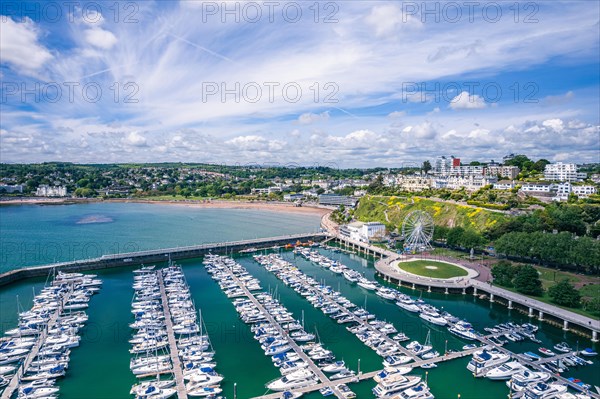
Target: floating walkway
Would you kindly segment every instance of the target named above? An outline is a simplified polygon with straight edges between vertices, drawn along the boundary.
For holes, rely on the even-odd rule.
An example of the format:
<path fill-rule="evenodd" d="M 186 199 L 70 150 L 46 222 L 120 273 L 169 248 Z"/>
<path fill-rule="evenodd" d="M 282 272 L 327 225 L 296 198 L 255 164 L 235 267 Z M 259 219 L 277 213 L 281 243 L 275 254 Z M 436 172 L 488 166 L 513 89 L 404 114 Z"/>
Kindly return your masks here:
<path fill-rule="evenodd" d="M 315 387 L 319 386 L 319 389 L 326 386 L 331 387 L 336 397 L 343 399 L 343 394 L 334 386 L 342 383 L 338 381 L 334 382 L 330 381 L 326 375 L 322 371 L 313 361 L 310 357 L 306 355 L 298 345 L 285 331 L 281 326 L 248 289 L 237 277 L 228 266 L 223 270 L 226 270 L 232 279 L 243 291 L 248 298 L 266 317 L 268 322 L 275 327 L 278 331 L 288 342 L 288 343 L 294 351 L 301 359 L 309 365 L 309 369 L 316 375 L 321 382 L 321 384 L 307 387 L 308 391 L 298 388 L 293 389 L 292 391 L 305 392 L 313 391 L 317 389 Z M 275 398 L 280 398 L 283 393 L 279 392 L 277 394 L 273 394 Z"/>
<path fill-rule="evenodd" d="M 185 385 L 181 363 L 178 352 L 178 349 L 175 337 L 168 301 L 164 284 L 162 272 L 160 270 L 156 272 L 161 296 L 163 310 L 165 317 L 165 324 L 167 331 L 167 337 L 168 337 L 170 357 L 172 362 L 172 370 L 175 380 L 178 399 L 188 399 L 187 392 Z"/>
<path fill-rule="evenodd" d="M 35 344 L 23 363 L 19 367 L 9 383 L 6 387 L 0 399 L 10 399 L 14 392 L 19 387 L 20 379 L 27 371 L 31 363 L 36 356 L 46 340 L 49 330 L 53 329 L 61 313 L 62 313 L 64 304 L 68 301 L 73 290 L 73 284 L 70 282 L 70 290 L 66 295 L 62 297 L 60 305 L 48 322 L 47 326 L 39 336 Z"/>

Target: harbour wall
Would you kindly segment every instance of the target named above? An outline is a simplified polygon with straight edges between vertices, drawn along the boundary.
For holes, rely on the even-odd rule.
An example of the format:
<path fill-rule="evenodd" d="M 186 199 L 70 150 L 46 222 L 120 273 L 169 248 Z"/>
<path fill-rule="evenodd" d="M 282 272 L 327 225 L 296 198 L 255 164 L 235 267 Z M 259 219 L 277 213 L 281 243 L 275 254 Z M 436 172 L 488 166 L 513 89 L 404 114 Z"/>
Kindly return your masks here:
<path fill-rule="evenodd" d="M 191 246 L 106 255 L 97 258 L 16 269 L 0 274 L 0 286 L 2 286 L 33 277 L 47 276 L 52 270 L 67 272 L 78 272 L 114 268 L 143 264 L 149 264 L 168 261 L 201 257 L 209 253 L 225 253 L 238 252 L 254 248 L 261 249 L 290 244 L 294 245 L 298 242 L 306 243 L 310 241 L 317 242 L 323 241 L 328 235 L 321 233 L 310 233 L 281 236 L 229 242 L 213 243 Z"/>

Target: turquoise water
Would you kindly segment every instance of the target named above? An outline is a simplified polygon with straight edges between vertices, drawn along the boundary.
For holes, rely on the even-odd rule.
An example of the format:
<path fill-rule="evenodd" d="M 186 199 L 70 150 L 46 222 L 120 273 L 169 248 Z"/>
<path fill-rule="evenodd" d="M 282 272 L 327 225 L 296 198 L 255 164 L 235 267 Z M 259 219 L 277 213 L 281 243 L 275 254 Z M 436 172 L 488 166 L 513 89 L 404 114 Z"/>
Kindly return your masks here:
<path fill-rule="evenodd" d="M 104 254 L 173 247 L 212 242 L 230 241 L 305 232 L 315 232 L 319 229 L 320 217 L 314 214 L 288 213 L 247 209 L 222 209 L 200 208 L 191 206 L 129 203 L 91 203 L 93 204 L 0 206 L 0 273 L 19 267 L 98 257 Z"/>
<path fill-rule="evenodd" d="M 161 206 L 133 204 L 93 204 L 74 207 L 25 207 L 11 216 L 13 221 L 36 219 L 27 210 L 36 214 L 57 213 L 45 216 L 49 227 L 53 220 L 71 220 L 53 230 L 48 227 L 45 233 L 33 223 L 20 225 L 21 237 L 32 237 L 31 243 L 53 236 L 77 237 L 80 225 L 73 222 L 79 215 L 98 214 L 110 215 L 115 221 L 110 223 L 98 223 L 95 227 L 111 225 L 111 234 L 101 237 L 105 241 L 134 239 L 137 231 L 147 239 L 141 242 L 147 247 L 160 246 L 184 245 L 193 240 L 235 239 L 313 230 L 318 224 L 318 217 L 264 212 L 266 218 L 256 222 L 256 211 L 236 210 L 207 210 Z M 66 377 L 61 382 L 60 399 L 94 399 L 127 398 L 130 387 L 136 381 L 129 369 L 130 308 L 133 292 L 131 267 L 97 272 L 104 284 L 100 293 L 92 298 L 88 312 L 89 320 L 82 332 L 81 346 L 72 351 L 70 366 Z M 201 310 L 214 347 L 219 370 L 226 378 L 222 386 L 228 398 L 233 398 L 233 384 L 237 383 L 237 398 L 243 399 L 265 394 L 265 383 L 280 375 L 252 337 L 249 327 L 240 321 L 231 302 L 210 277 L 198 258 L 181 262 L 197 308 Z M 321 312 L 246 255 L 236 258 L 249 272 L 260 280 L 264 289 L 278 296 L 284 305 L 299 319 L 304 310 L 306 329 L 318 332 L 322 342 L 353 369 L 357 371 L 359 358 L 361 370 L 366 372 L 381 368 L 381 359 L 354 336 Z M 284 257 L 294 263 L 304 272 L 331 285 L 356 304 L 364 305 L 379 318 L 388 320 L 411 337 L 422 341 L 431 329 L 433 346 L 442 353 L 447 342 L 448 348 L 460 349 L 465 343 L 442 328 L 432 327 L 415 315 L 400 309 L 391 302 L 348 282 L 342 277 L 319 267 L 290 252 L 282 252 Z M 449 398 L 496 399 L 506 398 L 508 392 L 505 383 L 473 378 L 465 367 L 468 358 L 452 360 L 429 371 L 427 378 L 436 398 Z M 473 297 L 420 292 L 402 288 L 404 292 L 423 299 L 460 317 L 466 318 L 478 328 L 510 320 L 520 323 L 531 320 L 524 315 Z M 45 279 L 35 279 L 0 288 L 0 332 L 13 327 L 16 323 L 17 296 L 24 309 L 30 308 L 34 289 L 39 290 Z M 539 322 L 540 330 L 538 336 L 548 348 L 560 341 L 567 341 L 573 346 L 591 346 L 590 341 Z M 319 249 L 325 254 L 363 273 L 369 278 L 374 279 L 373 259 Z M 204 221 L 204 229 L 196 230 L 168 228 L 170 218 L 184 220 L 182 214 L 195 210 Z M 600 386 L 600 369 L 597 358 L 595 365 L 571 370 L 566 374 Z M 362 398 L 371 398 L 372 380 L 350 386 Z M 537 349 L 537 345 L 529 343 L 511 343 L 508 348 L 517 352 Z M 92 228 L 92 233 L 78 234 L 81 241 L 94 241 L 99 229 Z M 209 216 L 222 236 L 210 235 Z M 3 241 L 5 236 L 6 218 L 0 219 Z M 147 221 L 146 212 L 156 212 L 155 220 Z M 319 393 L 304 396 L 310 399 L 320 398 Z M 134 211 L 140 205 L 144 211 Z M 146 226 L 156 226 L 153 232 Z M 263 227 L 267 220 L 271 227 Z M 425 375 L 424 369 L 417 374 Z M 3 217 L 5 209 L 0 208 Z"/>

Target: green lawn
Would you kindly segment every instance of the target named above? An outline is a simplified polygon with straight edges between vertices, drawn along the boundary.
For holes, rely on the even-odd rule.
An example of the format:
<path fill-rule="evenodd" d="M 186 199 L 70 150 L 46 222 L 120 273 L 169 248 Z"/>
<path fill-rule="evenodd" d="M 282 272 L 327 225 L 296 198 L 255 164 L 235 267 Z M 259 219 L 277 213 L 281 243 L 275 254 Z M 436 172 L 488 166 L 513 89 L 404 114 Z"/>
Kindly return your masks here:
<path fill-rule="evenodd" d="M 400 262 L 398 267 L 407 272 L 426 277 L 445 279 L 455 277 L 467 276 L 468 272 L 461 268 L 451 264 L 443 262 L 426 260 L 416 260 L 414 261 Z M 428 268 L 426 267 L 436 267 L 436 269 Z"/>

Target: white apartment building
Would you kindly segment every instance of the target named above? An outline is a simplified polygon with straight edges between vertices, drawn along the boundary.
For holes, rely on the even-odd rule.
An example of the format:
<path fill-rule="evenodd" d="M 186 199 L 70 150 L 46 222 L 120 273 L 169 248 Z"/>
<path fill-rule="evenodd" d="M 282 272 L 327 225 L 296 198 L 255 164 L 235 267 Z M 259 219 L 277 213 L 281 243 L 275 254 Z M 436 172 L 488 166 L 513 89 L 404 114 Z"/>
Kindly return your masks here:
<path fill-rule="evenodd" d="M 441 156 L 436 158 L 434 166 L 434 173 L 435 173 L 439 175 L 445 175 L 449 174 L 452 163 L 452 159 L 450 158 L 446 158 L 445 156 Z"/>
<path fill-rule="evenodd" d="M 403 190 L 412 192 L 416 192 L 431 188 L 432 186 L 432 178 L 418 175 L 410 175 L 408 176 L 399 176 L 396 182 L 399 187 Z"/>
<path fill-rule="evenodd" d="M 597 189 L 595 186 L 591 185 L 571 185 L 571 192 L 581 198 L 585 198 L 589 197 L 589 196 L 597 193 Z"/>
<path fill-rule="evenodd" d="M 56 186 L 40 185 L 36 190 L 36 196 L 51 197 L 63 197 L 67 196 L 67 190 L 66 186 Z"/>
<path fill-rule="evenodd" d="M 385 225 L 379 222 L 353 222 L 340 228 L 340 234 L 341 234 L 354 240 L 364 242 L 369 242 L 374 239 L 382 239 L 385 235 L 386 230 Z"/>
<path fill-rule="evenodd" d="M 521 187 L 519 191 L 528 194 L 530 193 L 535 194 L 546 193 L 550 193 L 553 185 L 549 183 L 524 183 Z"/>
<path fill-rule="evenodd" d="M 570 194 L 572 193 L 580 198 L 588 198 L 591 194 L 596 194 L 597 190 L 596 186 L 588 185 L 574 185 L 569 182 L 565 182 L 554 185 L 554 189 L 556 193 L 552 200 L 559 201 L 564 201 L 568 200 Z"/>
<path fill-rule="evenodd" d="M 489 166 L 484 169 L 484 174 L 492 176 L 497 176 L 499 175 L 504 178 L 511 179 L 511 180 L 516 178 L 520 172 L 520 169 L 516 166 Z"/>
<path fill-rule="evenodd" d="M 510 180 L 503 180 L 495 183 L 494 182 L 493 188 L 499 190 L 509 190 L 514 189 L 516 185 L 514 181 Z"/>
<path fill-rule="evenodd" d="M 484 173 L 484 168 L 481 166 L 459 165 L 461 166 L 451 166 L 449 174 L 452 176 L 462 176 L 483 175 Z"/>
<path fill-rule="evenodd" d="M 445 188 L 451 189 L 451 190 L 463 188 L 463 187 L 468 191 L 475 191 L 480 189 L 488 185 L 493 184 L 497 182 L 497 178 L 493 177 L 486 176 L 480 175 L 472 175 L 468 176 L 451 176 L 446 179 L 445 184 L 446 184 Z"/>
<path fill-rule="evenodd" d="M 573 182 L 586 177 L 585 174 L 581 174 L 577 173 L 577 166 L 572 163 L 567 163 L 557 162 L 559 163 L 550 164 L 546 165 L 544 172 L 544 176 L 545 180 L 566 182 Z"/>

